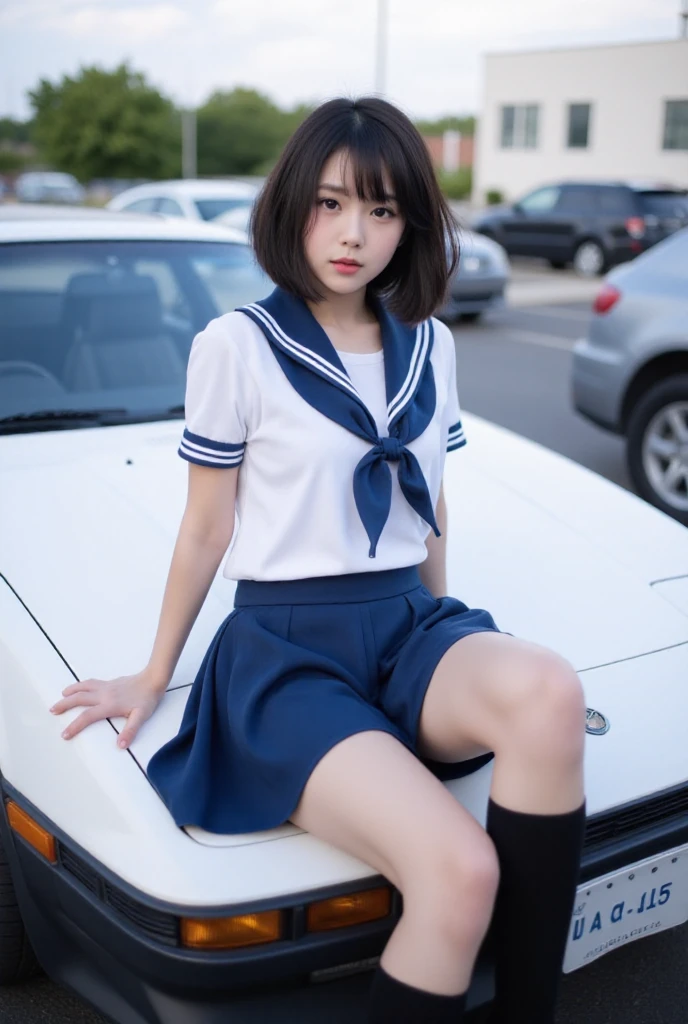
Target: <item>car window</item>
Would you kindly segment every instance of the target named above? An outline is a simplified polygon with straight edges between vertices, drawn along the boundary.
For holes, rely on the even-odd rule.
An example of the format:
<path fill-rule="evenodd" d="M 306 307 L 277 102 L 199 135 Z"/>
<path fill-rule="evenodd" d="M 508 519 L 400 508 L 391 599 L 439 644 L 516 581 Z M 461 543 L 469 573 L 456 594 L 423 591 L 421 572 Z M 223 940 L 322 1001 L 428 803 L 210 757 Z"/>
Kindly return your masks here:
<path fill-rule="evenodd" d="M 631 216 L 636 212 L 631 191 L 625 188 L 611 187 L 600 187 L 598 190 L 598 202 L 600 213 L 609 216 L 620 216 L 624 217 Z"/>
<path fill-rule="evenodd" d="M 669 190 L 665 191 L 649 191 L 636 193 L 643 213 L 663 217 L 673 217 L 682 219 L 688 216 L 688 193 L 682 193 Z"/>
<path fill-rule="evenodd" d="M 270 289 L 269 280 L 258 266 L 251 251 L 247 246 L 225 246 L 222 252 L 209 252 L 190 258 L 194 271 L 203 282 L 204 286 L 211 295 L 216 306 L 220 309 L 233 309 L 248 300 L 242 297 L 253 289 L 257 280 L 262 280 L 261 295 Z M 246 259 L 246 252 L 251 253 L 250 259 Z"/>
<path fill-rule="evenodd" d="M 553 210 L 559 197 L 560 192 L 560 188 L 555 186 L 548 186 L 539 189 L 527 195 L 519 201 L 519 205 L 526 213 L 545 213 Z"/>
<path fill-rule="evenodd" d="M 225 197 L 223 198 L 201 199 L 194 200 L 196 206 L 202 219 L 207 221 L 211 221 L 225 212 L 236 209 L 240 207 L 250 208 L 253 202 L 245 197 Z"/>
<path fill-rule="evenodd" d="M 0 419 L 47 410 L 125 410 L 130 419 L 154 417 L 184 403 L 186 365 L 193 337 L 213 318 L 269 293 L 273 286 L 257 266 L 250 247 L 235 243 L 176 241 L 118 241 L 0 244 Z M 21 427 L 5 423 L 0 427 L 4 432 Z"/>
<path fill-rule="evenodd" d="M 157 202 L 157 197 L 152 196 L 143 198 L 130 203 L 122 207 L 122 211 L 145 213 L 150 213 L 154 212 Z"/>
<path fill-rule="evenodd" d="M 582 186 L 568 186 L 563 188 L 556 207 L 557 213 L 569 213 L 577 215 L 591 215 L 597 211 L 596 193 L 593 188 Z"/>
<path fill-rule="evenodd" d="M 156 212 L 167 215 L 182 217 L 184 216 L 184 212 L 181 206 L 173 199 L 166 197 L 161 197 L 156 208 Z"/>

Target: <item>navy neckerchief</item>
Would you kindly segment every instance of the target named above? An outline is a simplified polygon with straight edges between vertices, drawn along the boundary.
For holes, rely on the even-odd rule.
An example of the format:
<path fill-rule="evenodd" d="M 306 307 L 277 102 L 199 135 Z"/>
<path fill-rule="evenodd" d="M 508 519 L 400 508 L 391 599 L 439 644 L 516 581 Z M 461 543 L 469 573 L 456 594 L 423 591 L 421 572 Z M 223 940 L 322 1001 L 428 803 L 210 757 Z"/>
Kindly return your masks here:
<path fill-rule="evenodd" d="M 370 542 L 369 557 L 375 557 L 377 544 L 391 508 L 392 478 L 387 462 L 397 460 L 399 485 L 408 503 L 439 536 L 428 488 L 417 458 L 405 446 L 423 433 L 434 415 L 436 400 L 435 384 L 430 356 L 433 343 L 433 327 L 429 319 L 414 328 L 408 327 L 392 316 L 379 301 L 373 300 L 372 305 L 380 323 L 383 349 L 389 437 L 380 437 L 373 417 L 356 390 L 331 341 L 304 301 L 277 287 L 269 296 L 239 309 L 260 327 L 287 378 L 302 398 L 324 415 L 370 443 L 372 447 L 357 464 L 352 478 L 356 506 Z"/>

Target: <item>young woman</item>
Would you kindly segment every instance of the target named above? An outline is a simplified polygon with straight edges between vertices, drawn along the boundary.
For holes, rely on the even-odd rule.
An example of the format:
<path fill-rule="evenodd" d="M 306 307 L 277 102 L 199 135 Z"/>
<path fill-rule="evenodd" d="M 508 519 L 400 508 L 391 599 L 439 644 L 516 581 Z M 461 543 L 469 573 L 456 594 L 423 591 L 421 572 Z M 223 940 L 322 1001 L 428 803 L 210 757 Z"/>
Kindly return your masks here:
<path fill-rule="evenodd" d="M 384 950 L 371 990 L 369 1022 L 459 1022 L 478 950 L 494 917 L 497 994 L 493 1020 L 509 1024 L 551 1024 L 577 877 L 585 818 L 582 769 L 584 705 L 580 683 L 570 664 L 551 651 L 500 631 L 489 613 L 447 595 L 445 561 L 447 514 L 441 484 L 445 453 L 463 447 L 452 332 L 433 317 L 457 260 L 453 219 L 439 191 L 422 138 L 401 111 L 378 98 L 332 100 L 317 108 L 293 135 L 257 201 L 252 224 L 257 259 L 277 286 L 267 298 L 213 320 L 194 340 L 188 365 L 186 423 L 179 454 L 189 462 L 188 499 L 175 547 L 150 662 L 139 674 L 110 681 L 88 680 L 69 686 L 53 711 L 88 706 L 66 731 L 67 738 L 105 716 L 128 716 L 119 743 L 125 748 L 157 706 L 232 537 L 223 575 L 238 581 L 234 610 L 220 626 L 199 668 L 178 735 L 153 756 L 147 773 L 178 823 L 235 833 L 270 828 L 288 820 L 367 862 L 403 893 L 403 913 Z M 430 768 L 437 762 L 461 762 L 456 774 L 474 770 L 495 755 L 486 830 L 452 797 Z"/>

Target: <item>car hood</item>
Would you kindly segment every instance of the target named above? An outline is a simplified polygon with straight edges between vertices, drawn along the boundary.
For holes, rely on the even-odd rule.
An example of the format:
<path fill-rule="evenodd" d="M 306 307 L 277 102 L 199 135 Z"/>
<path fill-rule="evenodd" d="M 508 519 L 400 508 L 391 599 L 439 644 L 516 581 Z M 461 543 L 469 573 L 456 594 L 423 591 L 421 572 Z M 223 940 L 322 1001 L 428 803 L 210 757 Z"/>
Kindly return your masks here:
<path fill-rule="evenodd" d="M 607 738 L 589 737 L 588 762 L 593 770 L 589 814 L 680 783 L 685 777 L 683 718 L 674 713 L 688 668 L 688 578 L 688 531 L 644 502 L 571 462 L 494 425 L 465 414 L 468 445 L 448 458 L 444 484 L 450 513 L 448 536 L 448 590 L 470 605 L 489 608 L 501 629 L 560 651 L 583 675 L 587 702 L 610 717 L 614 727 Z M 0 442 L 0 571 L 77 677 L 108 678 L 138 670 L 148 661 L 167 572 L 185 502 L 187 467 L 175 453 L 182 425 L 176 422 L 10 436 Z M 233 606 L 234 583 L 222 577 L 220 570 L 193 628 L 164 699 L 137 736 L 130 752 L 144 770 L 152 754 L 177 732 L 194 676 L 212 637 Z M 286 822 L 281 828 L 247 835 L 215 835 L 191 826 L 186 831 L 204 847 L 234 847 L 296 837 L 301 830 Z M 485 815 L 490 767 L 445 784 L 479 820 Z M 655 713 L 645 722 L 652 735 L 638 757 L 637 727 L 645 718 L 647 683 L 652 678 Z"/>
<path fill-rule="evenodd" d="M 502 630 L 554 647 L 580 670 L 636 656 L 688 640 L 688 618 L 653 583 L 688 574 L 688 531 L 641 500 L 566 459 L 487 422 L 466 415 L 468 446 L 448 457 L 444 483 L 450 515 L 448 535 L 449 590 L 468 604 L 490 609 Z M 78 677 L 106 677 L 139 669 L 148 659 L 169 564 L 185 501 L 187 466 L 176 454 L 181 424 L 172 422 L 16 435 L 2 438 L 0 466 L 0 571 Z M 234 583 L 222 577 L 220 569 L 174 674 L 172 686 L 189 683 L 221 619 L 232 610 Z"/>

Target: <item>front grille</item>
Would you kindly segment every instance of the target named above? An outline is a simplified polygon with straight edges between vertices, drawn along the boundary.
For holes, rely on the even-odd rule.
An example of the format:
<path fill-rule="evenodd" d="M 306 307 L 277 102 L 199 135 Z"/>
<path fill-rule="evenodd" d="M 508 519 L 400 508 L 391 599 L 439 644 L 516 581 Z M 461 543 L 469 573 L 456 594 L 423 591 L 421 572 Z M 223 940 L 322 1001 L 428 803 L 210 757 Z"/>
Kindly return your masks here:
<path fill-rule="evenodd" d="M 178 945 L 178 924 L 175 916 L 149 907 L 133 898 L 103 878 L 83 859 L 62 843 L 58 843 L 59 861 L 63 869 L 69 873 L 89 891 L 134 925 L 137 929 L 157 941 L 170 945 Z"/>
<path fill-rule="evenodd" d="M 148 907 L 133 899 L 117 888 L 106 881 L 104 885 L 104 898 L 106 903 L 134 924 L 137 928 L 156 940 L 171 945 L 178 945 L 178 930 L 176 918 L 171 915 Z"/>
<path fill-rule="evenodd" d="M 585 845 L 586 850 L 612 843 L 630 835 L 636 835 L 658 824 L 664 824 L 680 820 L 685 821 L 688 814 L 688 786 L 683 786 L 652 797 L 588 819 L 586 828 Z"/>
<path fill-rule="evenodd" d="M 60 862 L 63 868 L 74 877 L 91 892 L 101 896 L 100 878 L 97 872 L 92 869 L 89 865 L 68 848 L 60 843 L 59 846 Z"/>

